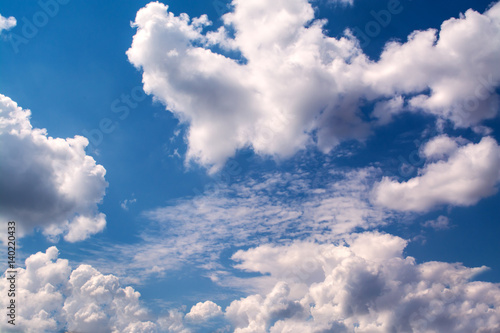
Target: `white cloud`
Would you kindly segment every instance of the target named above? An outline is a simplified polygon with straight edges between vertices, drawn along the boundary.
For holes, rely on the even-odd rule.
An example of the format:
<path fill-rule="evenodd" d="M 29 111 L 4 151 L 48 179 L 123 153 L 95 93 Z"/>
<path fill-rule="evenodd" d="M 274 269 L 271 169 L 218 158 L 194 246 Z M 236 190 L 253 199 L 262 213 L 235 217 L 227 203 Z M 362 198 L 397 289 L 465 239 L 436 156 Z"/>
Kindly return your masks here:
<path fill-rule="evenodd" d="M 30 111 L 21 109 L 13 100 L 0 94 L 0 155 L 2 162 L 0 166 L 0 216 L 3 221 L 16 220 L 20 232 L 25 233 L 40 227 L 44 234 L 53 239 L 63 235 L 66 241 L 73 242 L 82 240 L 104 229 L 106 222 L 104 214 L 98 212 L 97 205 L 102 201 L 107 183 L 104 178 L 106 171 L 103 166 L 97 164 L 91 156 L 87 156 L 84 149 L 88 144 L 88 140 L 80 136 L 65 139 L 49 137 L 45 129 L 33 128 L 30 122 Z"/>
<path fill-rule="evenodd" d="M 402 96 L 396 96 L 394 98 L 376 103 L 372 115 L 379 120 L 377 120 L 377 124 L 384 125 L 390 123 L 392 120 L 393 115 L 402 112 L 404 109 L 404 100 Z"/>
<path fill-rule="evenodd" d="M 16 26 L 17 24 L 17 22 L 15 18 L 11 16 L 7 18 L 2 16 L 0 13 L 0 32 L 1 34 L 3 30 L 9 30 Z"/>
<path fill-rule="evenodd" d="M 140 294 L 129 287 L 121 288 L 117 277 L 110 275 L 104 275 L 88 265 L 81 265 L 71 273 L 69 280 L 69 286 L 71 293 L 66 299 L 64 303 L 63 310 L 70 330 L 81 330 L 89 332 L 156 332 L 156 325 L 151 322 L 147 321 L 148 317 L 147 311 L 139 305 L 139 300 Z"/>
<path fill-rule="evenodd" d="M 18 268 L 16 301 L 17 307 L 16 328 L 26 332 L 82 331 L 87 332 L 180 332 L 185 333 L 202 331 L 235 332 L 315 332 L 332 330 L 336 332 L 451 332 L 464 333 L 475 332 L 480 327 L 483 332 L 497 332 L 500 327 L 500 285 L 470 280 L 487 267 L 468 268 L 458 263 L 428 262 L 417 264 L 413 258 L 402 256 L 408 242 L 396 236 L 372 232 L 347 236 L 333 244 L 298 240 L 286 245 L 262 245 L 235 253 L 232 258 L 238 262 L 236 268 L 249 272 L 261 273 L 258 277 L 242 278 L 227 276 L 218 283 L 222 285 L 251 286 L 255 293 L 234 301 L 223 311 L 220 306 L 211 301 L 196 303 L 186 315 L 183 309 L 170 309 L 164 316 L 152 317 L 139 301 L 140 294 L 130 287 L 122 287 L 116 275 L 104 275 L 89 265 L 81 265 L 73 271 L 65 259 L 58 259 L 58 250 L 54 247 L 30 256 L 25 263 L 25 268 Z M 0 293 L 5 294 L 9 284 L 5 274 L 0 281 Z M 1 321 L 0 329 L 9 331 L 6 321 Z M 5 308 L 9 299 L 3 296 L 0 305 Z"/>
<path fill-rule="evenodd" d="M 395 210 L 410 211 L 426 211 L 437 206 L 447 204 L 459 206 L 469 206 L 475 204 L 481 199 L 497 193 L 497 186 L 500 180 L 500 148 L 494 139 L 490 137 L 485 137 L 478 144 L 470 143 L 459 148 L 456 146 L 456 140 L 440 136 L 438 139 L 432 140 L 424 147 L 423 152 L 428 156 L 434 158 L 438 156 L 445 157 L 449 154 L 448 159 L 428 163 L 419 172 L 419 176 L 402 183 L 385 177 L 373 188 L 373 202 Z"/>
<path fill-rule="evenodd" d="M 313 5 L 306 0 L 278 1 L 262 0 L 253 2 L 233 1 L 233 10 L 222 17 L 225 25 L 216 31 L 202 32 L 209 23 L 207 16 L 191 19 L 185 13 L 177 16 L 168 11 L 168 6 L 155 2 L 139 10 L 133 26 L 138 28 L 131 47 L 127 52 L 130 62 L 143 71 L 144 90 L 159 100 L 182 121 L 189 124 L 187 157 L 215 171 L 239 149 L 250 147 L 259 155 L 287 157 L 311 144 L 326 152 L 345 140 L 354 139 L 363 140 L 370 132 L 370 124 L 360 118 L 360 107 L 366 102 L 377 102 L 373 116 L 379 119 L 375 124 L 389 123 L 392 115 L 402 111 L 428 112 L 441 119 L 448 119 L 459 127 L 476 126 L 481 120 L 494 117 L 498 113 L 499 98 L 495 91 L 500 81 L 500 69 L 496 61 L 500 56 L 500 4 L 496 4 L 483 14 L 470 10 L 458 19 L 453 18 L 444 22 L 439 33 L 435 29 L 411 33 L 406 43 L 389 42 L 377 61 L 371 61 L 362 51 L 350 33 L 339 39 L 327 37 L 323 30 L 324 21 L 314 19 Z M 215 43 L 222 49 L 241 53 L 241 60 L 234 59 L 210 49 Z M 229 37 L 229 30 L 234 31 L 234 37 Z"/>
<path fill-rule="evenodd" d="M 410 257 L 402 257 L 406 242 L 398 237 L 376 233 L 364 233 L 338 245 L 298 242 L 285 246 L 265 245 L 236 253 L 233 258 L 240 261 L 239 268 L 264 274 L 260 279 L 267 280 L 266 287 L 256 294 L 232 302 L 226 310 L 226 316 L 234 325 L 236 333 L 251 332 L 381 332 L 476 332 L 480 328 L 482 332 L 497 332 L 500 328 L 500 287 L 496 284 L 469 280 L 486 268 L 468 268 L 461 265 L 438 262 L 429 262 L 418 264 Z"/>
<path fill-rule="evenodd" d="M 235 11 L 224 16 L 225 23 L 234 25 L 237 32 L 234 40 L 228 38 L 223 28 L 218 34 L 210 33 L 205 35 L 201 33 L 202 26 L 192 21 L 184 14 L 177 17 L 167 11 L 167 7 L 158 3 L 152 3 L 139 11 L 134 25 L 138 28 L 133 44 L 127 53 L 131 62 L 144 70 L 144 88 L 146 92 L 155 96 L 182 120 L 190 123 L 188 136 L 189 146 L 187 157 L 207 166 L 219 167 L 237 150 L 251 145 L 256 152 L 265 155 L 289 156 L 310 142 L 309 132 L 314 129 L 318 114 L 309 110 L 322 109 L 332 119 L 337 119 L 351 129 L 335 135 L 346 138 L 367 133 L 367 128 L 354 113 L 334 114 L 339 105 L 350 105 L 351 100 L 340 101 L 331 92 L 335 84 L 331 75 L 321 66 L 317 66 L 316 54 L 319 47 L 314 44 L 322 40 L 322 28 L 319 22 L 306 29 L 302 26 L 314 18 L 314 11 L 307 1 L 295 0 L 291 1 L 272 1 L 238 2 Z M 191 46 L 194 40 L 207 44 L 216 41 L 223 46 L 238 49 L 249 62 L 245 65 L 204 48 Z M 331 39 L 324 43 L 322 52 L 346 58 L 350 57 L 355 43 L 344 38 L 339 41 Z M 322 142 L 325 146 L 328 133 L 323 133 Z M 165 62 L 163 54 L 168 54 Z"/>
<path fill-rule="evenodd" d="M 435 229 L 438 230 L 442 230 L 449 229 L 450 227 L 449 218 L 445 216 L 440 216 L 435 220 L 430 220 L 423 223 L 422 226 Z"/>
<path fill-rule="evenodd" d="M 354 1 L 355 0 L 329 0 L 330 3 L 335 3 L 345 5 L 353 5 Z"/>
<path fill-rule="evenodd" d="M 170 310 L 166 316 L 159 318 L 158 323 L 161 328 L 166 332 L 171 333 L 189 333 L 193 332 L 184 326 L 184 315 L 181 311 L 177 310 Z"/>
<path fill-rule="evenodd" d="M 191 308 L 190 312 L 186 314 L 185 318 L 194 321 L 205 321 L 211 318 L 216 317 L 222 315 L 222 310 L 220 306 L 211 301 L 206 301 L 204 302 L 200 302 L 195 305 Z"/>
<path fill-rule="evenodd" d="M 424 146 L 422 151 L 422 155 L 428 159 L 434 159 L 439 160 L 447 158 L 452 154 L 459 148 L 459 144 L 460 138 L 451 138 L 446 135 L 441 135 L 432 139 Z"/>
<path fill-rule="evenodd" d="M 128 211 L 130 203 L 131 204 L 136 203 L 136 198 L 132 198 L 134 199 L 125 199 L 120 203 L 120 207 L 126 211 Z"/>
<path fill-rule="evenodd" d="M 25 262 L 25 268 L 17 268 L 15 302 L 16 300 L 16 329 L 26 332 L 52 332 L 65 330 L 89 332 L 111 332 L 148 333 L 157 331 L 157 325 L 149 320 L 148 312 L 139 304 L 140 294 L 129 287 L 122 288 L 117 277 L 110 275 L 104 275 L 88 265 L 81 265 L 73 271 L 65 259 L 58 259 L 58 251 L 56 247 L 49 247 L 45 253 L 39 252 L 30 256 Z M 0 282 L 0 292 L 6 296 L 9 284 L 6 278 L 10 275 L 6 272 Z M 3 319 L 0 323 L 0 329 L 7 330 L 11 327 Z M 2 297 L 0 303 L 4 309 L 10 300 L 6 297 Z"/>

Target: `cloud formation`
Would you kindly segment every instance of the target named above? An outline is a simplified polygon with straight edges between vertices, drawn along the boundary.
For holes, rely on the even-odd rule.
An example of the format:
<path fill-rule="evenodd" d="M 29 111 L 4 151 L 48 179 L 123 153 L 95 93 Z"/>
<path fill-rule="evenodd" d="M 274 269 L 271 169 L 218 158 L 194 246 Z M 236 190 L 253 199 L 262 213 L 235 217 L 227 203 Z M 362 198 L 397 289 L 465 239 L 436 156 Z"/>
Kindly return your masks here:
<path fill-rule="evenodd" d="M 11 29 L 17 25 L 17 22 L 15 18 L 11 16 L 7 18 L 2 16 L 0 13 L 0 35 L 5 29 L 6 31 Z"/>
<path fill-rule="evenodd" d="M 154 276 L 178 269 L 185 263 L 203 266 L 215 263 L 219 260 L 221 252 L 232 247 L 253 246 L 269 242 L 289 242 L 293 239 L 311 239 L 323 242 L 334 240 L 357 229 L 365 230 L 390 223 L 396 214 L 384 212 L 384 208 L 371 206 L 369 199 L 371 185 L 378 177 L 378 170 L 373 168 L 362 169 L 347 172 L 333 171 L 333 167 L 324 167 L 316 173 L 297 169 L 292 173 L 271 172 L 260 175 L 259 180 L 249 176 L 232 185 L 220 184 L 198 196 L 175 201 L 166 206 L 147 211 L 144 215 L 151 220 L 144 228 L 140 242 L 128 245 L 105 246 L 92 249 L 101 258 L 107 258 L 106 262 L 114 265 L 92 262 L 93 266 L 105 271 L 119 273 L 124 278 Z M 116 265 L 116 270 L 108 271 Z"/>
<path fill-rule="evenodd" d="M 16 331 L 31 332 L 44 332 L 69 331 L 105 333 L 113 332 L 144 333 L 156 332 L 156 324 L 148 320 L 148 313 L 139 303 L 140 294 L 129 287 L 122 288 L 117 277 L 110 275 L 104 275 L 88 265 L 81 265 L 73 271 L 65 259 L 58 259 L 58 251 L 56 247 L 49 247 L 45 253 L 39 252 L 30 256 L 25 262 L 25 268 L 18 268 L 16 280 Z M 0 283 L 0 292 L 5 296 L 9 288 L 8 273 L 5 273 Z M 10 325 L 4 319 L 0 323 L 1 330 L 9 331 Z M 8 297 L 2 297 L 0 303 L 5 310 L 9 301 Z"/>
<path fill-rule="evenodd" d="M 199 302 L 191 308 L 190 312 L 186 314 L 185 318 L 189 320 L 196 321 L 205 321 L 210 319 L 214 317 L 221 316 L 222 312 L 221 307 L 211 301 L 207 301 L 203 302 Z"/>
<path fill-rule="evenodd" d="M 423 227 L 432 228 L 436 230 L 445 230 L 450 228 L 450 222 L 448 217 L 440 215 L 436 220 L 429 220 L 421 224 Z"/>
<path fill-rule="evenodd" d="M 429 141 L 423 149 L 422 154 L 427 158 L 431 160 L 419 171 L 419 175 L 404 182 L 399 182 L 386 177 L 373 187 L 373 202 L 395 210 L 424 212 L 440 205 L 469 206 L 475 204 L 481 199 L 492 195 L 497 192 L 500 179 L 500 148 L 495 140 L 490 137 L 485 137 L 478 144 L 470 143 L 460 146 L 457 141 L 463 141 L 445 136 L 440 136 Z"/>
<path fill-rule="evenodd" d="M 459 333 L 478 332 L 497 332 L 500 328 L 500 287 L 496 284 L 469 280 L 486 268 L 467 268 L 462 265 L 439 262 L 426 262 L 418 265 L 412 257 L 403 257 L 403 251 L 407 242 L 400 238 L 386 234 L 365 233 L 354 236 L 344 244 L 335 245 L 299 242 L 286 246 L 265 245 L 236 253 L 232 258 L 240 262 L 238 267 L 247 271 L 262 273 L 268 275 L 260 278 L 267 281 L 260 293 L 232 302 L 225 312 L 227 318 L 234 326 L 236 333 L 251 332 L 353 332 L 455 332 Z"/>
<path fill-rule="evenodd" d="M 0 165 L 0 218 L 4 221 L 13 220 L 17 222 L 20 233 L 26 233 L 40 227 L 48 238 L 55 239 L 62 235 L 69 242 L 79 241 L 103 230 L 106 224 L 105 214 L 98 212 L 97 204 L 101 202 L 107 186 L 104 176 L 106 172 L 103 166 L 97 164 L 93 158 L 85 154 L 85 148 L 88 144 L 88 140 L 80 136 L 65 139 L 49 137 L 45 129 L 33 128 L 30 122 L 30 111 L 21 109 L 13 100 L 0 94 L 0 157 L 2 161 Z"/>
<path fill-rule="evenodd" d="M 227 332 L 344 332 L 354 333 L 367 332 L 382 333 L 391 331 L 422 333 L 426 332 L 493 333 L 500 329 L 500 285 L 470 280 L 487 267 L 469 268 L 458 263 L 428 262 L 417 264 L 414 258 L 402 256 L 408 242 L 396 236 L 374 232 L 367 232 L 350 236 L 333 244 L 298 240 L 286 245 L 267 244 L 236 252 L 231 258 L 237 262 L 236 268 L 248 272 L 261 273 L 256 277 L 238 278 L 229 275 L 218 283 L 253 290 L 248 296 L 232 301 L 225 310 L 212 301 L 198 302 L 187 312 L 176 309 L 169 309 L 166 315 L 153 316 L 140 303 L 140 294 L 130 287 L 122 287 L 116 275 L 104 275 L 89 265 L 81 265 L 75 269 L 70 268 L 67 260 L 58 258 L 58 250 L 54 247 L 30 256 L 25 263 L 25 268 L 18 268 L 16 301 L 18 305 L 16 327 L 24 332 L 53 332 L 58 331 L 150 333 L 157 332 L 181 332 L 185 333 L 210 331 Z M 0 281 L 0 293 L 5 294 L 9 283 L 5 274 Z M 0 330 L 9 332 L 6 322 L 1 321 Z M 3 297 L 0 303 L 5 309 L 9 298 Z"/>
<path fill-rule="evenodd" d="M 500 70 L 496 62 L 500 55 L 500 4 L 495 4 L 483 14 L 469 10 L 462 16 L 444 21 L 440 30 L 414 31 L 405 43 L 391 42 L 386 45 L 378 61 L 370 60 L 359 47 L 359 43 L 347 29 L 345 36 L 337 39 L 326 36 L 323 27 L 326 21 L 315 19 L 313 5 L 306 0 L 264 1 L 233 1 L 233 10 L 223 16 L 224 26 L 215 31 L 203 31 L 211 24 L 206 15 L 191 19 L 186 14 L 174 15 L 165 4 L 154 2 L 139 10 L 133 25 L 138 29 L 127 55 L 132 64 L 143 71 L 144 90 L 159 100 L 182 121 L 189 124 L 187 158 L 215 170 L 239 149 L 250 147 L 259 155 L 287 157 L 311 144 L 326 152 L 337 146 L 340 142 L 351 139 L 362 140 L 368 136 L 372 126 L 388 123 L 393 115 L 402 111 L 425 112 L 450 121 L 458 127 L 474 126 L 483 120 L 496 116 L 500 104 L 495 89 L 500 83 Z M 372 115 L 376 120 L 370 123 L 361 117 L 360 106 L 377 102 Z"/>

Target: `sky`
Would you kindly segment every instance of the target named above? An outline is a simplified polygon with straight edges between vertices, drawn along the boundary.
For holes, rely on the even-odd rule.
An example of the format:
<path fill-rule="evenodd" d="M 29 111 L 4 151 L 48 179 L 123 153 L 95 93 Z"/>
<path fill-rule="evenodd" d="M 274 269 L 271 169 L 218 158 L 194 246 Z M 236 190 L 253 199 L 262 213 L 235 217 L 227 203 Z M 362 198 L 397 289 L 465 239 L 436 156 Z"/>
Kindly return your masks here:
<path fill-rule="evenodd" d="M 2 318 L 0 332 L 454 332 L 500 332 L 499 194 L 500 172 L 500 3 L 487 1 L 369 0 L 222 0 L 120 1 L 22 0 L 0 2 L 0 253 Z M 15 297 L 8 296 L 8 221 L 15 221 Z M 6 307 L 15 300 L 15 325 L 9 324 Z"/>

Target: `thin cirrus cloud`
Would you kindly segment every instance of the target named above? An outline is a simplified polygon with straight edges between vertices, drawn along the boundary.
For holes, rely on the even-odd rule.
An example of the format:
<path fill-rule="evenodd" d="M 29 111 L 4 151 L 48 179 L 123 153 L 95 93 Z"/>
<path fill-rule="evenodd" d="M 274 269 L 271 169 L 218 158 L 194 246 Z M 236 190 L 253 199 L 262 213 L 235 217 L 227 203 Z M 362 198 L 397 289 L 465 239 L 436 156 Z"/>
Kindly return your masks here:
<path fill-rule="evenodd" d="M 207 270 L 206 275 L 218 275 L 212 269 L 212 264 L 217 264 L 222 252 L 232 247 L 253 246 L 269 242 L 289 242 L 293 239 L 307 239 L 328 243 L 358 229 L 367 230 L 390 223 L 395 219 L 396 214 L 386 211 L 381 207 L 371 205 L 369 201 L 370 187 L 380 171 L 374 167 L 343 172 L 327 170 L 317 174 L 298 170 L 293 173 L 267 173 L 259 180 L 249 177 L 229 186 L 221 187 L 192 198 L 177 200 L 170 205 L 146 211 L 143 215 L 150 220 L 145 226 L 139 243 L 95 246 L 88 250 L 95 252 L 99 259 L 91 264 L 99 269 L 118 274 L 128 282 L 138 283 L 152 276 L 161 276 L 168 272 L 181 269 L 184 264 L 197 266 Z M 100 260 L 106 258 L 105 264 Z"/>
<path fill-rule="evenodd" d="M 180 269 L 186 263 L 208 268 L 207 275 L 217 280 L 219 274 L 211 269 L 211 264 L 216 263 L 222 252 L 230 247 L 253 246 L 268 242 L 288 242 L 295 239 L 331 242 L 359 229 L 370 230 L 409 218 L 401 215 L 396 211 L 410 211 L 423 212 L 444 204 L 457 205 L 472 205 L 482 198 L 495 193 L 500 169 L 500 149 L 494 140 L 487 137 L 477 144 L 469 143 L 463 139 L 441 135 L 430 140 L 421 150 L 428 162 L 417 177 L 401 183 L 386 177 L 378 181 L 381 170 L 371 167 L 355 170 L 341 171 L 330 162 L 326 162 L 318 173 L 296 169 L 294 173 L 282 173 L 278 172 L 262 174 L 260 179 L 246 177 L 229 186 L 216 184 L 213 189 L 195 197 L 177 200 L 166 206 L 146 211 L 143 215 L 151 221 L 140 236 L 141 240 L 138 244 L 107 246 L 93 250 L 117 265 L 116 269 L 97 261 L 93 265 L 110 272 L 117 272 L 128 281 L 136 283 L 149 276 L 162 275 L 169 271 Z M 436 223 L 425 225 L 441 230 L 448 225 Z"/>
<path fill-rule="evenodd" d="M 396 236 L 374 232 L 348 235 L 342 242 L 321 244 L 300 240 L 286 245 L 262 245 L 235 253 L 232 258 L 238 269 L 263 274 L 259 277 L 247 278 L 227 277 L 223 284 L 243 285 L 242 280 L 252 280 L 257 291 L 232 302 L 224 309 L 211 300 L 196 303 L 189 311 L 172 309 L 165 315 L 156 316 L 140 303 L 140 294 L 130 287 L 122 287 L 115 275 L 104 275 L 89 265 L 81 265 L 75 269 L 70 268 L 67 260 L 58 258 L 58 250 L 54 247 L 30 256 L 18 273 L 17 297 L 21 305 L 26 304 L 17 311 L 19 328 L 26 332 L 52 332 L 62 330 L 75 330 L 87 332 L 128 332 L 132 333 L 221 331 L 226 332 L 316 332 L 323 331 L 348 332 L 360 331 L 381 332 L 410 332 L 451 331 L 459 333 L 475 332 L 480 327 L 482 332 L 498 332 L 500 325 L 500 287 L 496 284 L 470 280 L 475 276 L 485 271 L 487 267 L 469 268 L 462 265 L 439 262 L 416 263 L 414 258 L 402 255 L 408 242 Z M 5 278 L 0 281 L 0 292 L 6 292 L 9 281 Z M 0 303 L 5 308 L 9 299 L 3 297 Z M 6 321 L 1 321 L 0 328 L 6 328 Z"/>
<path fill-rule="evenodd" d="M 86 154 L 84 149 L 88 144 L 88 140 L 80 136 L 65 139 L 49 137 L 45 129 L 33 128 L 30 122 L 31 111 L 24 110 L 8 97 L 0 94 L 0 154 L 2 161 L 0 166 L 0 216 L 3 221 L 16 220 L 20 233 L 25 234 L 39 227 L 47 237 L 53 240 L 63 236 L 66 241 L 73 242 L 82 240 L 103 230 L 106 224 L 105 214 L 99 212 L 97 206 L 104 196 L 107 183 L 104 178 L 106 171 L 103 166 L 96 164 L 94 159 Z"/>
<path fill-rule="evenodd" d="M 500 67 L 496 65 L 500 54 L 500 4 L 495 4 L 483 14 L 470 10 L 458 18 L 452 18 L 444 22 L 439 30 L 414 31 L 405 43 L 388 42 L 378 61 L 370 60 L 359 47 L 359 43 L 349 30 L 339 39 L 326 36 L 323 29 L 325 21 L 315 19 L 312 4 L 305 0 L 287 1 L 233 1 L 233 10 L 223 16 L 224 26 L 215 31 L 203 31 L 211 23 L 206 15 L 191 19 L 186 14 L 174 15 L 166 6 L 155 1 L 140 9 L 133 24 L 137 31 L 127 55 L 132 64 L 143 71 L 144 90 L 159 100 L 182 121 L 189 124 L 187 160 L 193 160 L 215 171 L 239 149 L 250 147 L 260 155 L 287 157 L 311 144 L 327 152 L 343 141 L 351 139 L 362 140 L 368 136 L 372 127 L 390 122 L 392 115 L 403 111 L 430 113 L 440 119 L 449 120 L 457 127 L 473 126 L 496 115 L 500 104 L 495 89 L 500 83 Z M 377 103 L 372 115 L 375 121 L 369 122 L 361 119 L 359 107 L 372 102 Z M 234 59 L 228 56 L 229 52 L 242 55 Z M 218 46 L 222 53 L 214 52 L 212 46 Z"/>
<path fill-rule="evenodd" d="M 374 203 L 396 210 L 423 212 L 441 205 L 468 206 L 475 204 L 481 199 L 496 194 L 500 180 L 500 148 L 495 140 L 490 137 L 484 137 L 478 144 L 470 143 L 459 146 L 460 139 L 455 140 L 443 135 L 430 140 L 424 147 L 422 153 L 429 161 L 420 171 L 418 176 L 401 183 L 385 176 L 379 183 L 375 184 L 372 193 Z"/>

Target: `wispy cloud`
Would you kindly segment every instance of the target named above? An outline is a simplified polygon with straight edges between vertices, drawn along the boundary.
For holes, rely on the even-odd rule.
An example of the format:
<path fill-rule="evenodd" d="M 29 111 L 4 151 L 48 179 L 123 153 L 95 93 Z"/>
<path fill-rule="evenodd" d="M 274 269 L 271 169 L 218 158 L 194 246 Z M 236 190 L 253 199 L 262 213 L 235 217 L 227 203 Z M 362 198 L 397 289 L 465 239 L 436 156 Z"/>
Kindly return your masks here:
<path fill-rule="evenodd" d="M 178 269 L 185 263 L 193 264 L 213 272 L 220 268 L 220 256 L 223 250 L 236 247 L 247 247 L 271 242 L 285 243 L 295 239 L 305 239 L 328 243 L 356 230 L 366 230 L 389 223 L 394 217 L 381 208 L 372 206 L 369 201 L 369 190 L 380 171 L 374 168 L 366 168 L 353 171 L 326 171 L 320 175 L 309 172 L 284 173 L 272 172 L 257 178 L 248 177 L 237 183 L 225 188 L 219 188 L 191 198 L 178 200 L 166 206 L 147 211 L 142 215 L 151 221 L 146 224 L 139 243 L 127 245 L 114 245 L 97 250 L 103 256 L 114 256 L 107 262 L 116 262 L 120 268 L 113 272 L 117 274 L 146 277 L 172 270 Z"/>
<path fill-rule="evenodd" d="M 136 198 L 131 198 L 133 199 L 124 199 L 120 204 L 120 206 L 123 210 L 128 211 L 129 207 L 129 205 L 137 202 Z"/>

